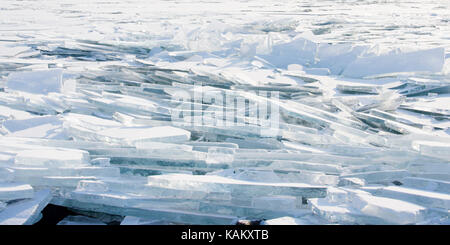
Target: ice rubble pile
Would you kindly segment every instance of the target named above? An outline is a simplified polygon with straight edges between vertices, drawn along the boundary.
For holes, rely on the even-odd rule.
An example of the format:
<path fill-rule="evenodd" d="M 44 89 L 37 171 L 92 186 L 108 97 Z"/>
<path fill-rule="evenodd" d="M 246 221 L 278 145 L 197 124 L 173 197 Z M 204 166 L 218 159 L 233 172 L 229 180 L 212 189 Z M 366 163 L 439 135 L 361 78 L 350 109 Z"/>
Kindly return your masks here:
<path fill-rule="evenodd" d="M 231 224 L 240 219 L 261 220 L 267 224 L 449 224 L 450 192 L 450 99 L 449 55 L 443 47 L 436 47 L 410 52 L 378 52 L 368 45 L 316 42 L 299 35 L 289 38 L 299 23 L 284 20 L 272 22 L 255 22 L 246 29 L 231 29 L 227 26 L 211 26 L 169 36 L 177 45 L 149 45 L 136 42 L 114 42 L 88 36 L 95 41 L 69 35 L 70 43 L 37 35 L 24 46 L 20 37 L 7 36 L 0 44 L 0 224 L 32 224 L 38 222 L 44 207 L 49 203 L 67 207 L 89 217 L 75 215 L 67 216 L 58 224 L 105 224 L 104 220 L 92 219 L 104 213 L 120 217 L 123 225 L 150 224 Z M 262 117 L 260 111 L 270 110 L 267 117 Z M 123 31 L 128 36 L 141 35 Z"/>
<path fill-rule="evenodd" d="M 448 134 L 448 99 L 449 83 L 402 73 L 385 77 L 353 80 L 340 76 L 314 75 L 292 64 L 285 68 L 246 68 L 216 73 L 200 62 L 192 69 L 192 61 L 154 64 L 137 59 L 123 66 L 107 63 L 94 70 L 77 73 L 68 65 L 67 69 L 15 71 L 6 76 L 0 99 L 1 132 L 0 143 L 1 182 L 0 187 L 0 223 L 5 224 L 31 224 L 39 220 L 40 212 L 48 202 L 80 210 L 126 216 L 127 224 L 144 224 L 159 221 L 173 223 L 206 224 L 229 224 L 239 219 L 265 219 L 267 224 L 287 223 L 302 224 L 431 224 L 448 223 L 448 211 L 450 207 L 450 140 Z M 233 100 L 245 100 L 248 105 L 277 106 L 279 115 L 277 128 L 263 124 L 270 118 L 261 118 L 251 109 L 236 119 L 243 123 L 230 126 L 224 123 L 187 124 L 199 115 L 180 105 L 186 104 L 201 109 L 207 107 L 216 112 L 241 113 L 244 108 L 228 108 L 222 99 L 225 94 Z M 427 52 L 393 55 L 389 57 L 364 58 L 349 65 L 357 67 L 352 72 L 385 73 L 384 67 L 375 65 L 406 61 L 407 72 L 414 71 L 412 58 L 439 60 L 443 51 L 431 50 Z M 200 90 L 216 100 L 194 99 L 186 102 L 173 98 L 180 91 L 190 95 Z M 69 216 L 60 224 L 96 223 L 76 216 Z M 419 72 L 425 66 L 435 66 L 432 62 L 423 62 L 418 66 Z M 66 50 L 54 50 L 57 55 L 74 55 Z M 268 92 L 280 94 L 278 99 L 266 96 Z M 173 116 L 185 113 L 181 121 Z M 392 66 L 386 66 L 386 72 L 392 72 Z M 273 129 L 276 134 L 263 134 Z"/>

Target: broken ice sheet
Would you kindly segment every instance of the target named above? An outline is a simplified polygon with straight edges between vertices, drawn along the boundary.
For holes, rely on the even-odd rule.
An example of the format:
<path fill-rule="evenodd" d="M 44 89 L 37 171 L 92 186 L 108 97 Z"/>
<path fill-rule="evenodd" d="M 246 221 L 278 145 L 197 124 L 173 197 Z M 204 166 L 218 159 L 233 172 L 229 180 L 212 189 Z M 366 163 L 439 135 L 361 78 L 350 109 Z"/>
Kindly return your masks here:
<path fill-rule="evenodd" d="M 26 199 L 9 204 L 7 206 L 0 214 L 0 225 L 31 225 L 38 221 L 41 212 L 50 201 L 52 196 L 49 190 L 42 190 L 34 193 L 33 197 L 30 199 Z"/>
<path fill-rule="evenodd" d="M 273 194 L 282 195 L 291 195 L 309 197 L 320 197 L 324 195 L 325 187 L 298 183 L 274 183 L 245 181 L 211 175 L 194 175 L 172 174 L 165 175 L 148 176 L 148 184 L 154 186 L 165 187 L 184 190 L 192 188 L 209 192 L 213 191 L 216 192 L 225 192 L 229 191 L 253 196 Z"/>
<path fill-rule="evenodd" d="M 86 166 L 89 161 L 89 153 L 85 151 L 80 150 L 66 149 L 43 149 L 41 150 L 27 150 L 21 151 L 16 155 L 15 160 L 15 165 L 36 166 L 60 167 L 65 166 Z"/>
<path fill-rule="evenodd" d="M 414 224 L 425 220 L 427 216 L 426 208 L 416 204 L 399 200 L 383 197 L 372 196 L 369 192 L 352 189 L 329 189 L 326 199 L 310 199 L 313 212 L 330 221 L 335 222 L 351 224 Z"/>
<path fill-rule="evenodd" d="M 61 199 L 57 198 L 52 200 L 52 203 L 74 208 L 78 207 L 88 211 L 99 212 L 106 212 L 110 214 L 125 216 L 131 215 L 156 220 L 160 219 L 171 222 L 185 224 L 219 224 L 223 225 L 230 224 L 238 218 L 235 216 L 206 213 L 194 212 L 191 210 L 187 210 L 191 205 L 187 206 L 185 205 L 190 203 L 186 201 L 182 203 L 153 200 L 137 199 L 125 194 L 115 193 L 117 194 L 109 193 L 111 194 L 80 192 L 73 192 L 74 195 L 70 198 Z M 127 205 L 122 205 L 128 201 L 133 201 Z"/>
<path fill-rule="evenodd" d="M 357 195 L 353 200 L 354 206 L 360 209 L 362 213 L 372 216 L 378 217 L 385 220 L 390 223 L 399 224 L 412 224 L 420 222 L 424 219 L 425 208 L 421 206 L 399 200 L 379 197 L 375 197 L 368 195 L 361 194 L 363 195 Z"/>
<path fill-rule="evenodd" d="M 63 130 L 63 122 L 58 117 L 54 116 L 44 116 L 40 117 L 35 117 L 27 119 L 21 120 L 7 120 L 3 122 L 3 127 L 10 132 L 7 136 L 20 137 L 46 138 L 49 139 L 66 139 L 68 138 Z"/>

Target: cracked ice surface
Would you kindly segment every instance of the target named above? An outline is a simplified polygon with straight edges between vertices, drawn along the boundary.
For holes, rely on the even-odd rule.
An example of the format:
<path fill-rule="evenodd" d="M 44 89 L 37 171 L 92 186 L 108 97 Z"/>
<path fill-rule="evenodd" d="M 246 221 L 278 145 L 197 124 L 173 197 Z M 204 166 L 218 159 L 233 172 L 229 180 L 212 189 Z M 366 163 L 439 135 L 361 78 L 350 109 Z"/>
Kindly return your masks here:
<path fill-rule="evenodd" d="M 116 2 L 97 1 L 27 1 L 2 3 L 0 32 L 0 224 L 32 224 L 39 221 L 43 208 L 49 203 L 78 210 L 79 215 L 65 217 L 59 224 L 105 224 L 111 221 L 104 217 L 121 217 L 121 224 L 230 224 L 240 220 L 266 220 L 260 224 L 448 224 L 450 203 L 450 25 L 449 2 L 445 0 L 414 1 L 153 1 L 135 0 Z"/>

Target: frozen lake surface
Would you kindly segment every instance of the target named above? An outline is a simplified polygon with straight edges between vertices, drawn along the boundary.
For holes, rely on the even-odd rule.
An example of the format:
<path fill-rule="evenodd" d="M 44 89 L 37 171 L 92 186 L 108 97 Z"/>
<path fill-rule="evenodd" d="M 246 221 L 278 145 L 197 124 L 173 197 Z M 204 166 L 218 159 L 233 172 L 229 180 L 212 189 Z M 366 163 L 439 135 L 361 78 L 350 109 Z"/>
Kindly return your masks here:
<path fill-rule="evenodd" d="M 264 220 L 262 224 L 449 224 L 450 186 L 450 2 L 446 0 L 274 1 L 150 1 L 140 0 L 118 1 L 3 1 L 0 9 L 0 224 L 34 224 L 42 218 L 41 212 L 49 203 L 78 210 L 77 215 L 64 217 L 58 224 L 108 224 L 119 221 L 123 224 L 232 224 L 239 220 Z"/>

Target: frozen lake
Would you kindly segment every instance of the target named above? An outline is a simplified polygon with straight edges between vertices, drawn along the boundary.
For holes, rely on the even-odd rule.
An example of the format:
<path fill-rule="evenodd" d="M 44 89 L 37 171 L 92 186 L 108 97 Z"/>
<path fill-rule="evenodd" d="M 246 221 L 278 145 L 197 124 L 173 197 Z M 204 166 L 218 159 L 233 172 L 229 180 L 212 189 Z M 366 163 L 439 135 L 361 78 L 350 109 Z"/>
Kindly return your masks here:
<path fill-rule="evenodd" d="M 34 224 L 41 219 L 41 212 L 49 203 L 83 211 L 77 216 L 67 216 L 59 224 L 230 224 L 240 219 L 261 220 L 266 224 L 449 224 L 450 191 L 450 1 L 389 0 L 283 1 L 152 1 L 140 0 L 118 1 L 52 1 L 2 1 L 0 10 L 0 224 Z"/>
<path fill-rule="evenodd" d="M 449 47 L 450 26 L 449 1 L 426 1 L 410 0 L 388 1 L 376 0 L 368 1 L 346 0 L 320 1 L 154 1 L 150 2 L 142 0 L 126 1 L 5 1 L 1 8 L 1 31 L 3 40 L 14 40 L 30 44 L 42 42 L 53 43 L 64 42 L 73 42 L 78 39 L 101 41 L 118 41 L 136 43 L 150 47 L 158 45 L 180 45 L 184 48 L 195 49 L 188 43 L 202 40 L 200 29 L 206 34 L 214 35 L 222 41 L 234 41 L 242 38 L 249 40 L 255 37 L 266 36 L 268 32 L 272 33 L 276 41 L 298 33 L 314 32 L 313 40 L 330 43 L 349 42 L 356 44 L 381 44 L 389 48 L 406 46 L 410 48 Z M 206 50 L 219 44 L 205 41 L 198 49 Z M 226 36 L 221 39 L 220 34 Z"/>

